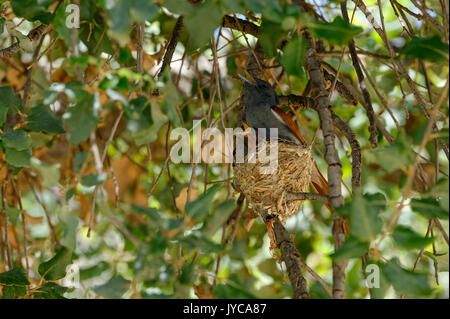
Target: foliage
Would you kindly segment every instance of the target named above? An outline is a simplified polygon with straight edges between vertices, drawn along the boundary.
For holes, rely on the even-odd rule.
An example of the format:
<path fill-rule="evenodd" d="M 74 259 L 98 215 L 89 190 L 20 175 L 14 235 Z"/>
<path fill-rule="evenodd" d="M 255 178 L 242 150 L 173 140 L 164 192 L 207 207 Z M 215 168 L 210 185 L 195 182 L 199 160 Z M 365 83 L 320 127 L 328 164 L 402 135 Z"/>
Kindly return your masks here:
<path fill-rule="evenodd" d="M 235 194 L 230 181 L 232 164 L 176 163 L 166 159 L 176 141 L 169 138 L 172 128 L 193 129 L 193 121 L 202 119 L 202 127 L 236 127 L 240 124 L 237 106 L 243 85 L 235 76 L 243 73 L 258 41 L 266 58 L 263 75 L 273 83 L 279 95 L 309 94 L 306 60 L 308 44 L 301 32 L 306 28 L 315 40 L 317 52 L 328 70 L 338 70 L 340 82 L 326 83 L 337 90 L 342 82 L 359 96 L 357 107 L 339 95 L 330 93 L 333 111 L 353 129 L 362 151 L 362 187 L 350 190 L 352 171 L 350 152 L 354 151 L 340 130 L 336 130 L 336 145 L 342 165 L 345 203 L 335 212 L 348 220 L 350 234 L 338 250 L 333 251 L 332 216 L 320 202 L 306 201 L 298 214 L 290 218 L 286 224 L 304 261 L 331 287 L 333 261 L 348 260 L 345 295 L 349 298 L 419 298 L 448 298 L 448 288 L 436 283 L 438 277 L 448 281 L 448 244 L 442 235 L 448 232 L 448 160 L 441 143 L 448 147 L 448 15 L 437 0 L 427 1 L 425 9 L 403 0 L 408 12 L 390 1 L 382 2 L 384 24 L 378 14 L 374 18 L 386 31 L 389 49 L 360 9 L 347 1 L 351 23 L 345 21 L 337 1 L 322 1 L 320 7 L 313 1 L 229 0 L 157 0 L 65 1 L 49 0 L 0 0 L 0 198 L 2 202 L 0 218 L 0 290 L 3 298 L 269 298 L 292 297 L 285 266 L 272 256 L 267 228 L 260 218 L 253 222 L 251 208 Z M 321 172 L 327 172 L 322 135 L 316 134 L 320 124 L 316 111 L 284 108 L 297 122 L 309 142 L 314 141 L 313 152 Z M 379 146 L 374 150 L 369 142 L 368 122 L 357 76 L 349 54 L 348 41 L 354 41 L 378 122 Z M 311 298 L 330 298 L 327 292 L 312 275 L 306 275 Z M 253 24 L 259 34 L 242 32 L 243 25 L 224 25 L 226 14 Z M 368 288 L 363 279 L 371 274 L 366 265 L 376 265 L 379 270 L 380 288 Z M 68 27 L 69 4 L 80 4 L 80 29 Z M 42 24 L 53 27 L 34 40 L 31 31 Z M 169 49 L 175 50 L 171 63 L 159 74 Z M 179 16 L 183 16 L 181 32 L 174 37 L 173 31 Z M 379 12 L 377 1 L 364 1 L 371 12 Z M 404 66 L 410 81 L 398 69 L 399 62 Z M 142 44 L 138 33 L 142 26 L 145 31 Z M 437 126 L 426 130 L 431 117 Z M 427 103 L 422 106 L 417 94 Z"/>

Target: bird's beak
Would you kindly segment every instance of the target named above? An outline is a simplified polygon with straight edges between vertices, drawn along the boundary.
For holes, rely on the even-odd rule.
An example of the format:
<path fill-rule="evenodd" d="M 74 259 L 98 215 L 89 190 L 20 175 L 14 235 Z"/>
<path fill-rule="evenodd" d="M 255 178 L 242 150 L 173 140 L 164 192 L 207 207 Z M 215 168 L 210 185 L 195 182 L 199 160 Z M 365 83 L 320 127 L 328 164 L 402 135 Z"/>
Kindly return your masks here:
<path fill-rule="evenodd" d="M 238 75 L 239 78 L 243 81 L 253 85 L 256 85 L 256 81 L 254 79 L 249 73 L 246 69 L 244 72 L 245 72 L 245 76 L 241 75 Z"/>

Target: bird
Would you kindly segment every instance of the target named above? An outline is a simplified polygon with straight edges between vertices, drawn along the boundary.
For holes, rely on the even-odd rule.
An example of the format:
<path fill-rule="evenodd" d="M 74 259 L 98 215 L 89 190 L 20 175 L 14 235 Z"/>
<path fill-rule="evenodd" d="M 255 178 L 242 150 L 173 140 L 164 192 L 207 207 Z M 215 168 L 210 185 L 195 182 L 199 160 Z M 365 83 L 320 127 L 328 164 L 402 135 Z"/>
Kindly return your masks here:
<path fill-rule="evenodd" d="M 278 139 L 284 142 L 294 143 L 307 148 L 307 143 L 299 128 L 287 114 L 282 109 L 278 107 L 279 103 L 278 96 L 272 86 L 267 82 L 258 78 L 252 77 L 247 73 L 247 77 L 240 75 L 239 78 L 244 82 L 244 93 L 245 119 L 243 123 L 244 128 L 250 127 L 256 130 L 259 128 L 266 128 L 266 136 L 269 136 L 267 131 L 271 128 L 278 128 Z M 310 185 L 315 192 L 324 195 L 328 195 L 328 185 L 327 181 L 321 173 L 314 159 Z M 331 211 L 331 206 L 325 202 L 326 207 Z"/>

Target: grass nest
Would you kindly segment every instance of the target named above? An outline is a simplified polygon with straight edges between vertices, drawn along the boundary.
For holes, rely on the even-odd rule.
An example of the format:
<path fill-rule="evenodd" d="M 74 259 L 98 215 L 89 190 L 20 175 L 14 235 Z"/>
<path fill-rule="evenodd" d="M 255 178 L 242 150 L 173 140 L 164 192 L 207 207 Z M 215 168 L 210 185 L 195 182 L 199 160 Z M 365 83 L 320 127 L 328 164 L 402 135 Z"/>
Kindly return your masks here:
<path fill-rule="evenodd" d="M 261 162 L 257 154 L 257 150 L 248 153 L 245 157 L 244 163 L 235 163 L 234 168 L 233 187 L 238 192 L 243 193 L 251 207 L 267 210 L 270 214 L 277 215 L 281 222 L 285 222 L 287 218 L 297 213 L 303 201 L 301 200 L 287 200 L 286 194 L 290 192 L 307 192 L 310 184 L 313 165 L 313 158 L 310 148 L 295 144 L 282 142 L 278 141 L 278 152 L 272 148 L 276 147 L 276 143 L 265 141 L 266 148 L 271 148 L 270 153 L 267 149 L 267 154 L 278 155 L 278 162 L 274 169 L 270 174 L 269 164 Z"/>

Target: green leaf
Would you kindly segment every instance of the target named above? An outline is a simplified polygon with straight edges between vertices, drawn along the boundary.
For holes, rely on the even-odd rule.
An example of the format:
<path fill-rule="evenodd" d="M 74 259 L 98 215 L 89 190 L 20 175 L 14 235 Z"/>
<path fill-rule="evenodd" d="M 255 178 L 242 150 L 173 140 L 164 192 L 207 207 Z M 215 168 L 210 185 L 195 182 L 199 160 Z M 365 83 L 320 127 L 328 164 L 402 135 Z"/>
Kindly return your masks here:
<path fill-rule="evenodd" d="M 262 13 L 264 18 L 274 22 L 280 23 L 283 18 L 283 14 L 281 6 L 279 1 L 267 0 L 245 0 L 245 2 L 247 9 L 255 13 Z"/>
<path fill-rule="evenodd" d="M 182 99 L 179 95 L 178 91 L 171 79 L 170 74 L 168 69 L 166 69 L 163 75 L 162 80 L 166 82 L 164 86 L 161 91 L 164 95 L 164 98 L 162 108 L 168 116 L 169 119 L 175 127 L 180 127 L 181 123 L 180 118 L 177 111 L 177 107 L 182 103 Z"/>
<path fill-rule="evenodd" d="M 43 286 L 38 289 L 34 296 L 35 299 L 67 299 L 62 295 L 70 290 L 66 287 L 63 287 L 53 282 L 46 282 Z"/>
<path fill-rule="evenodd" d="M 247 9 L 255 13 L 262 13 L 266 1 L 264 0 L 245 0 L 245 4 Z"/>
<path fill-rule="evenodd" d="M 405 269 L 400 266 L 397 258 L 393 258 L 385 264 L 384 264 L 382 269 L 384 274 L 389 282 L 393 285 L 394 289 L 400 294 L 402 294 L 408 297 L 422 297 L 429 296 L 432 291 L 429 284 L 428 279 L 426 275 L 410 271 Z"/>
<path fill-rule="evenodd" d="M 143 0 L 116 0 L 111 2 L 112 6 L 107 9 L 109 21 L 111 22 L 110 32 L 112 36 L 118 41 L 121 46 L 125 46 L 129 39 L 130 28 L 132 23 L 137 22 L 141 22 L 153 20 L 159 14 L 159 8 L 153 1 Z"/>
<path fill-rule="evenodd" d="M 4 26 L 6 19 L 4 17 L 0 17 L 0 33 L 1 35 L 4 31 Z"/>
<path fill-rule="evenodd" d="M 61 117 L 56 114 L 50 110 L 49 106 L 43 104 L 39 104 L 38 106 L 31 108 L 30 112 L 27 118 L 27 127 L 30 131 L 35 132 L 43 132 L 51 134 L 62 134 L 66 131 L 63 129 Z"/>
<path fill-rule="evenodd" d="M 277 49 L 283 38 L 285 32 L 284 32 L 279 23 L 275 23 L 263 18 L 263 20 L 260 29 L 261 34 L 259 38 L 260 43 L 263 50 L 267 57 L 271 58 L 277 55 Z"/>
<path fill-rule="evenodd" d="M 178 15 L 182 15 L 184 16 L 189 13 L 196 8 L 195 7 L 195 6 L 190 3 L 189 1 L 169 0 L 164 0 L 163 2 L 163 6 L 169 11 Z"/>
<path fill-rule="evenodd" d="M 439 204 L 441 208 L 448 212 L 449 210 L 449 179 L 447 178 L 442 178 L 438 180 L 438 181 L 432 189 L 427 192 L 423 194 L 423 196 L 428 197 L 439 198 Z"/>
<path fill-rule="evenodd" d="M 68 108 L 63 117 L 64 123 L 69 128 L 69 132 L 68 137 L 71 143 L 76 145 L 86 140 L 95 129 L 97 125 L 98 117 L 98 111 L 100 107 L 98 94 L 93 95 L 89 95 L 82 100 L 73 107 Z"/>
<path fill-rule="evenodd" d="M 56 10 L 53 22 L 55 26 L 55 31 L 64 42 L 65 44 L 68 48 L 72 48 L 72 42 L 71 38 L 72 30 L 71 28 L 67 27 L 66 22 L 68 14 L 66 11 L 67 5 L 64 3 L 59 6 L 60 7 Z"/>
<path fill-rule="evenodd" d="M 384 72 L 383 71 L 380 81 L 377 81 L 377 88 L 382 89 L 383 93 L 387 94 L 391 92 L 391 91 L 395 89 L 398 82 L 397 77 L 394 71 L 389 70 Z"/>
<path fill-rule="evenodd" d="M 291 75 L 295 75 L 300 77 L 303 73 L 303 67 L 305 56 L 306 48 L 306 44 L 300 36 L 296 36 L 287 43 L 283 50 L 283 55 L 280 61 L 283 67 L 287 74 Z"/>
<path fill-rule="evenodd" d="M 94 174 L 90 174 L 82 177 L 81 179 L 81 183 L 85 186 L 89 187 L 99 185 L 103 183 L 107 178 L 107 174 L 105 173 L 103 173 L 99 175 Z"/>
<path fill-rule="evenodd" d="M 80 270 L 80 280 L 83 281 L 101 275 L 105 270 L 109 269 L 109 264 L 103 261 L 102 261 L 91 267 L 83 269 Z"/>
<path fill-rule="evenodd" d="M 49 105 L 55 102 L 59 94 L 64 93 L 67 97 L 70 102 L 81 102 L 89 96 L 89 93 L 83 89 L 83 84 L 80 82 L 70 82 L 68 83 L 53 83 L 50 87 L 44 94 L 44 99 L 43 103 L 46 105 Z"/>
<path fill-rule="evenodd" d="M 291 16 L 288 16 L 282 20 L 281 25 L 282 29 L 286 31 L 289 31 L 295 28 L 297 22 L 295 18 Z"/>
<path fill-rule="evenodd" d="M 75 194 L 76 189 L 75 187 L 70 189 L 66 192 L 66 194 L 65 198 L 66 202 L 70 200 Z"/>
<path fill-rule="evenodd" d="M 144 214 L 148 216 L 148 227 L 151 228 L 156 229 L 160 229 L 162 228 L 164 224 L 164 220 L 161 213 L 157 210 L 154 208 L 145 207 L 132 204 L 131 206 L 131 210 L 135 213 L 140 214 Z"/>
<path fill-rule="evenodd" d="M 97 10 L 94 19 L 85 19 L 88 20 L 92 20 L 92 24 L 83 23 L 80 25 L 79 34 L 80 40 L 84 42 L 88 49 L 89 54 L 94 56 L 98 56 L 103 52 L 111 55 L 115 53 L 114 52 L 110 38 L 103 33 L 104 29 L 107 28 L 103 19 Z M 80 3 L 80 12 L 82 9 L 85 1 Z"/>
<path fill-rule="evenodd" d="M 317 37 L 319 37 L 339 45 L 344 45 L 348 43 L 352 38 L 359 34 L 363 32 L 363 28 L 347 23 L 341 16 L 337 16 L 331 23 L 324 22 L 316 20 L 314 23 L 308 23 L 307 26 L 310 32 Z"/>
<path fill-rule="evenodd" d="M 61 244 L 71 250 L 75 250 L 76 246 L 76 234 L 78 223 L 79 223 L 78 218 L 75 214 L 67 209 L 63 209 L 59 216 L 61 223 L 62 231 L 62 235 Z"/>
<path fill-rule="evenodd" d="M 7 163 L 16 167 L 30 167 L 31 165 L 31 157 L 32 153 L 30 148 L 29 150 L 18 151 L 12 148 L 5 147 L 5 154 L 6 154 L 5 158 Z"/>
<path fill-rule="evenodd" d="M 145 0 L 134 0 L 132 5 L 130 9 L 131 16 L 137 21 L 142 22 L 146 20 L 150 21 L 154 19 L 158 14 L 160 9 L 159 8 L 153 1 Z"/>
<path fill-rule="evenodd" d="M 0 136 L 0 137 L 3 141 L 5 147 L 11 148 L 16 150 L 19 151 L 27 150 L 31 148 L 31 140 L 24 130 L 20 129 L 18 130 L 9 129 L 9 130 Z"/>
<path fill-rule="evenodd" d="M 21 211 L 20 213 L 20 209 L 19 209 L 15 207 L 10 207 L 7 203 L 6 207 L 6 211 L 8 216 L 8 221 L 12 224 L 17 227 L 17 225 Z"/>
<path fill-rule="evenodd" d="M 72 250 L 69 249 L 63 246 L 51 259 L 47 261 L 40 264 L 38 268 L 38 272 L 44 279 L 49 280 L 57 280 L 65 277 L 66 273 L 66 267 L 72 263 Z"/>
<path fill-rule="evenodd" d="M 384 263 L 378 261 L 370 260 L 365 264 L 364 271 L 366 278 L 366 282 L 370 288 L 370 294 L 373 299 L 384 299 L 387 292 L 391 285 L 388 281 L 382 270 Z"/>
<path fill-rule="evenodd" d="M 236 208 L 236 204 L 234 200 L 227 200 L 219 205 L 207 219 L 206 218 L 205 224 L 202 229 L 202 233 L 207 237 L 210 237 L 215 234 L 218 229 L 221 228 L 231 215 L 235 208 Z"/>
<path fill-rule="evenodd" d="M 122 276 L 118 275 L 113 278 L 108 282 L 103 285 L 95 287 L 94 290 L 97 294 L 105 298 L 110 299 L 118 299 L 122 297 L 127 291 L 130 287 L 131 282 L 130 281 L 123 278 Z"/>
<path fill-rule="evenodd" d="M 128 103 L 127 99 L 120 93 L 110 88 L 106 90 L 106 92 L 107 96 L 113 101 L 119 101 L 123 104 L 122 105 L 126 106 Z"/>
<path fill-rule="evenodd" d="M 81 169 L 83 164 L 86 160 L 89 154 L 90 153 L 86 151 L 84 152 L 78 152 L 75 154 L 72 166 L 72 170 L 76 173 L 79 173 Z"/>
<path fill-rule="evenodd" d="M 440 205 L 438 201 L 430 197 L 431 198 L 417 199 L 411 199 L 411 206 L 412 210 L 428 218 L 434 218 L 449 219 L 449 212 L 443 209 Z"/>
<path fill-rule="evenodd" d="M 401 52 L 402 54 L 410 57 L 417 58 L 428 61 L 433 62 L 443 62 L 448 61 L 449 57 L 449 45 L 443 42 L 442 41 L 440 36 L 434 35 L 436 36 L 425 38 L 414 36 L 406 45 Z"/>
<path fill-rule="evenodd" d="M 151 255 L 156 255 L 161 254 L 166 250 L 168 242 L 167 237 L 165 237 L 161 232 L 157 232 L 155 236 L 152 237 L 150 241 L 148 246 L 149 250 L 148 250 Z"/>
<path fill-rule="evenodd" d="M 398 246 L 404 249 L 419 249 L 424 248 L 430 244 L 434 241 L 434 237 L 425 237 L 421 236 L 410 228 L 402 225 L 398 225 L 394 230 L 394 232 L 392 236 L 394 240 Z"/>
<path fill-rule="evenodd" d="M 213 35 L 214 30 L 221 25 L 223 14 L 217 1 L 215 0 L 209 0 L 197 5 L 193 10 L 189 10 L 184 16 L 183 22 L 187 31 L 190 35 L 189 40 L 189 49 L 194 50 L 201 47 L 207 43 Z"/>
<path fill-rule="evenodd" d="M 3 296 L 8 299 L 13 299 L 17 297 L 22 297 L 26 295 L 27 291 L 26 287 L 20 286 L 13 285 L 9 286 L 5 286 L 2 290 Z"/>
<path fill-rule="evenodd" d="M 442 139 L 446 142 L 449 143 L 449 128 L 443 128 L 439 131 L 438 136 L 438 137 Z"/>
<path fill-rule="evenodd" d="M 1 128 L 6 121 L 6 117 L 8 112 L 8 106 L 4 104 L 0 101 L 0 126 Z"/>
<path fill-rule="evenodd" d="M 339 214 L 349 218 L 350 226 L 350 232 L 352 236 L 363 242 L 370 242 L 374 240 L 377 234 L 381 231 L 382 225 L 382 221 L 379 216 L 380 212 L 385 209 L 385 197 L 379 193 L 362 195 L 360 190 L 354 192 L 353 197 L 351 202 L 336 209 Z"/>
<path fill-rule="evenodd" d="M 19 17 L 22 17 L 30 21 L 34 21 L 39 20 L 43 22 L 48 24 L 51 20 L 51 13 L 47 11 L 47 7 L 55 1 L 51 0 L 11 0 L 10 3 L 15 15 Z"/>
<path fill-rule="evenodd" d="M 17 113 L 17 111 L 21 109 L 22 104 L 21 103 L 21 99 L 14 92 L 13 88 L 9 86 L 3 86 L 1 87 L 0 88 L 0 97 L 1 95 L 0 104 L 0 128 L 5 122 L 7 113 L 9 112 L 13 114 Z"/>
<path fill-rule="evenodd" d="M 223 5 L 227 8 L 229 14 L 230 13 L 238 13 L 245 14 L 247 8 L 244 0 L 222 0 Z"/>
<path fill-rule="evenodd" d="M 426 251 L 424 251 L 424 255 L 433 260 L 434 264 L 438 267 L 438 271 L 441 272 L 448 272 L 449 270 L 449 258 L 448 253 L 436 254 Z"/>
<path fill-rule="evenodd" d="M 191 264 L 185 264 L 182 266 L 181 273 L 179 279 L 179 281 L 181 284 L 188 285 L 192 283 L 194 279 L 194 275 L 195 265 Z"/>
<path fill-rule="evenodd" d="M 13 268 L 12 270 L 6 272 L 0 273 L 0 284 L 7 285 L 26 286 L 31 285 L 22 269 L 17 268 Z"/>
<path fill-rule="evenodd" d="M 142 127 L 137 127 L 139 129 L 134 133 L 132 135 L 135 140 L 136 145 L 140 145 L 149 143 L 155 141 L 157 138 L 157 134 L 161 127 L 167 122 L 168 118 L 164 113 L 162 113 L 160 105 L 157 103 L 151 103 L 149 110 L 151 110 L 151 117 L 152 125 L 146 123 L 147 127 L 146 128 Z M 135 127 L 130 127 L 130 125 L 126 125 L 133 130 L 137 128 Z"/>
<path fill-rule="evenodd" d="M 218 184 L 214 184 L 195 200 L 190 202 L 186 204 L 185 209 L 186 215 L 196 220 L 199 220 L 207 216 L 211 208 L 211 204 L 216 192 L 222 187 Z"/>
<path fill-rule="evenodd" d="M 250 288 L 246 283 L 241 281 L 237 274 L 232 274 L 227 280 L 227 284 L 218 284 L 215 286 L 214 295 L 216 298 L 223 299 L 236 298 L 247 299 L 251 299 L 258 298 L 250 292 Z"/>
<path fill-rule="evenodd" d="M 330 255 L 331 258 L 335 260 L 350 259 L 348 258 L 362 257 L 368 251 L 369 247 L 369 243 L 367 242 L 362 242 L 357 239 L 358 238 L 350 237 L 343 244 L 336 252 Z"/>
<path fill-rule="evenodd" d="M 142 244 L 138 248 L 136 255 L 136 259 L 133 265 L 133 272 L 135 276 L 135 280 L 142 281 L 150 281 L 154 284 L 158 283 L 159 284 L 165 285 L 169 282 L 172 282 L 175 277 L 175 271 L 171 263 L 167 263 L 164 259 L 164 251 L 158 251 L 156 255 L 151 252 L 154 249 L 160 250 L 160 248 L 154 247 L 149 247 L 149 245 Z M 160 236 L 160 231 L 159 233 L 155 236 Z M 156 244 L 157 238 L 154 243 Z M 168 242 L 164 242 L 164 246 L 165 244 Z"/>
<path fill-rule="evenodd" d="M 96 0 L 83 0 L 85 1 L 80 1 L 80 16 L 81 20 L 92 20 L 94 19 L 94 15 L 97 13 Z"/>
<path fill-rule="evenodd" d="M 373 152 L 377 163 L 384 169 L 388 172 L 391 172 L 400 169 L 404 170 L 411 165 L 414 159 L 414 154 L 411 150 L 411 138 L 402 130 L 394 144 L 389 145 L 378 149 Z"/>
<path fill-rule="evenodd" d="M 192 249 L 200 249 L 200 250 L 205 252 L 206 253 L 218 253 L 224 250 L 224 247 L 208 239 L 198 232 L 196 232 L 182 239 L 181 242 L 183 243 L 183 247 L 188 247 Z"/>

